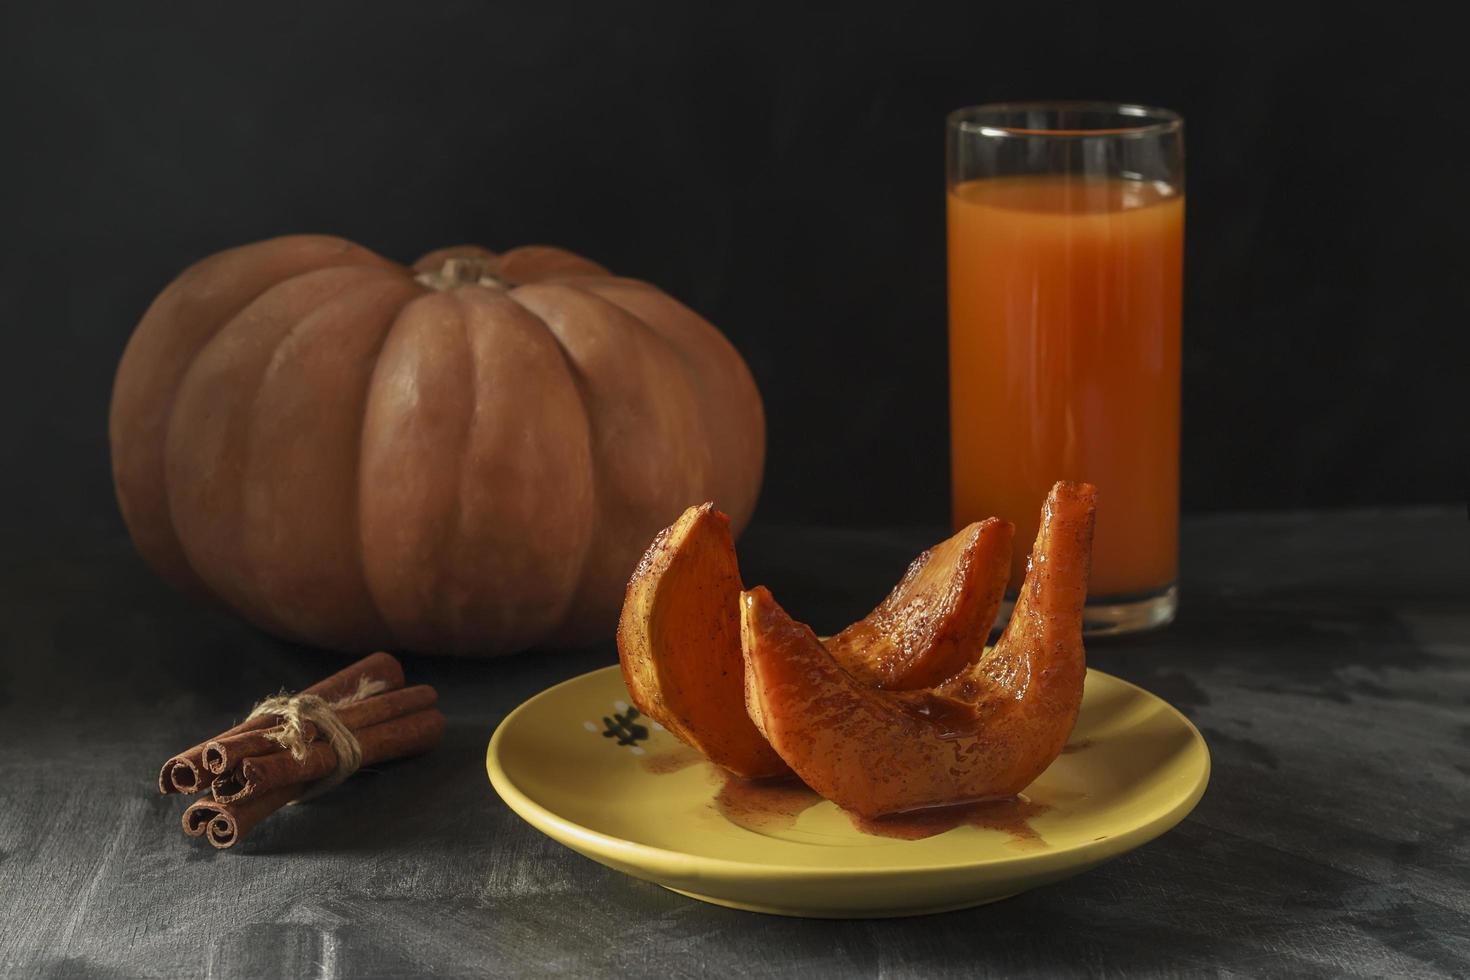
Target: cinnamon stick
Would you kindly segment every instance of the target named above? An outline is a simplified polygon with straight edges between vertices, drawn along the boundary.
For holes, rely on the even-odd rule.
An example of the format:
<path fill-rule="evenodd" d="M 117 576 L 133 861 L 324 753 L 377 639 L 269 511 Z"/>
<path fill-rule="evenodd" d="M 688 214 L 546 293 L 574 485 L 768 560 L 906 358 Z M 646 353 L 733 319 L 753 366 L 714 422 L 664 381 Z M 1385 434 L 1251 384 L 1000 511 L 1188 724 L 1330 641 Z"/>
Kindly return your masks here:
<path fill-rule="evenodd" d="M 203 755 L 209 743 L 230 736 L 274 727 L 277 723 L 271 716 L 260 716 L 240 723 L 215 738 L 199 744 L 171 758 L 161 767 L 158 784 L 161 793 L 197 793 L 207 788 Z M 364 678 L 381 681 L 389 691 L 403 687 L 404 677 L 401 664 L 388 653 L 380 652 L 370 655 L 306 689 L 302 693 L 314 694 L 330 701 L 339 700 L 356 691 Z"/>
<path fill-rule="evenodd" d="M 325 778 L 336 770 L 338 763 L 337 754 L 327 742 L 312 743 L 305 760 L 299 762 L 284 750 L 245 758 L 234 768 L 216 776 L 211 786 L 212 801 L 216 806 L 242 804 L 286 787 L 295 787 L 298 795 L 307 788 L 306 784 Z M 371 765 L 397 758 L 424 753 L 436 746 L 442 738 L 445 722 L 443 714 L 435 708 L 428 708 L 355 730 L 354 734 L 362 750 L 362 766 Z"/>
<path fill-rule="evenodd" d="M 184 833 L 192 837 L 205 836 L 216 849 L 227 849 L 244 838 L 255 825 L 297 796 L 297 787 L 286 787 L 270 793 L 263 794 L 247 802 L 236 804 L 220 804 L 208 797 L 196 801 L 183 812 L 182 821 Z"/>
<path fill-rule="evenodd" d="M 337 709 L 337 716 L 347 727 L 355 731 L 433 706 L 437 700 L 437 691 L 429 685 L 417 685 L 373 696 Z M 222 736 L 207 743 L 202 758 L 203 765 L 211 774 L 218 775 L 235 768 L 245 759 L 280 752 L 283 746 L 275 737 L 282 729 L 278 726 L 266 729 Z M 307 741 L 315 740 L 319 736 L 315 726 L 308 721 L 304 727 Z"/>

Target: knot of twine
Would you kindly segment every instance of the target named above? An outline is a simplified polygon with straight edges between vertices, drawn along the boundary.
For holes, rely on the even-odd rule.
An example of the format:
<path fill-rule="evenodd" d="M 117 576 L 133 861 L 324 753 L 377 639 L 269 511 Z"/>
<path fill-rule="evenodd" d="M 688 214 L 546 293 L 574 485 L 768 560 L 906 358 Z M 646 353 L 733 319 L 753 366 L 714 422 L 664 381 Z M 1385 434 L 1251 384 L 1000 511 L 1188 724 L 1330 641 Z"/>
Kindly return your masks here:
<path fill-rule="evenodd" d="M 281 693 L 263 700 L 252 709 L 246 720 L 266 715 L 280 718 L 280 727 L 264 734 L 287 750 L 298 763 L 304 762 L 317 733 L 324 735 L 336 757 L 336 768 L 331 774 L 318 781 L 294 803 L 311 798 L 338 785 L 358 770 L 362 763 L 362 749 L 356 736 L 337 714 L 339 709 L 387 690 L 385 681 L 360 677 L 357 689 L 342 698 L 329 702 L 318 695 Z"/>

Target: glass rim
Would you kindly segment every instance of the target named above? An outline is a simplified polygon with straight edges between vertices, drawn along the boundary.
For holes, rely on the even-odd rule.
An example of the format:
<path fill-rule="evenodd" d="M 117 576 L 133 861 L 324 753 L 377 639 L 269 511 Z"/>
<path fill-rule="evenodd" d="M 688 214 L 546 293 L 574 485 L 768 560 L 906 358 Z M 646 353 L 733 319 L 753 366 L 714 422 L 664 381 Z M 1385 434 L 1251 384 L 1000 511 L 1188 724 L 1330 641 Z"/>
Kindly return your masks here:
<path fill-rule="evenodd" d="M 1068 140 L 1106 138 L 1133 138 L 1164 135 L 1181 131 L 1184 121 L 1182 115 L 1173 110 L 1140 104 L 1091 100 L 1028 100 L 977 104 L 956 109 L 947 115 L 947 125 L 956 131 L 993 138 L 1041 139 Z M 983 114 L 1028 111 L 1091 111 L 1110 114 L 1121 119 L 1140 119 L 1140 124 L 1077 129 L 1041 128 L 1000 125 L 974 118 Z"/>

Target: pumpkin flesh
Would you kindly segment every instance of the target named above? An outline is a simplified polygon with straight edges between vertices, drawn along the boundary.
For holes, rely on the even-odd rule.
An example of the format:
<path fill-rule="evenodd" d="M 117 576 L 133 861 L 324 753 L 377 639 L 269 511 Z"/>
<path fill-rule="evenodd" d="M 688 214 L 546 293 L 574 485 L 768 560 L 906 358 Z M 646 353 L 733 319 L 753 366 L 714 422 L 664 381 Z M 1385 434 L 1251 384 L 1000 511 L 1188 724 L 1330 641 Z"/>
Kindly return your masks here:
<path fill-rule="evenodd" d="M 1095 495 L 1091 485 L 1058 483 L 1048 497 L 1022 589 L 1011 618 L 997 645 L 964 671 L 935 689 L 919 691 L 884 691 L 865 686 L 845 671 L 805 625 L 793 620 L 762 587 L 741 594 L 741 625 L 747 697 L 751 718 L 779 754 L 808 785 L 839 806 L 870 818 L 914 809 L 1015 796 L 1060 755 L 1080 708 L 1085 672 L 1081 625 L 1088 577 Z"/>
<path fill-rule="evenodd" d="M 746 710 L 738 605 L 742 586 L 728 519 L 707 503 L 690 509 L 656 537 L 629 582 L 617 633 L 620 660 L 627 689 L 637 708 L 715 763 L 743 777 L 774 776 L 790 771 L 750 720 Z"/>
<path fill-rule="evenodd" d="M 822 642 L 837 662 L 860 683 L 876 688 L 907 690 L 934 686 L 971 665 L 981 654 L 1002 603 L 1010 572 L 1013 525 L 995 517 L 970 525 L 918 556 L 889 595 L 868 616 Z"/>

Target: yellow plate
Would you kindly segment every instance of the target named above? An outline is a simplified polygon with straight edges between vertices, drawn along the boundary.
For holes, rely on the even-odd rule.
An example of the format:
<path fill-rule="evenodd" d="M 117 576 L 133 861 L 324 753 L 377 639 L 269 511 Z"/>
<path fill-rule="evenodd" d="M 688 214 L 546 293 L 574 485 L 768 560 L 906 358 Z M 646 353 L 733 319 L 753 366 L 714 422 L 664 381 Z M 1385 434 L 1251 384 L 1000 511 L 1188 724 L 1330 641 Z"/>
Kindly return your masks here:
<path fill-rule="evenodd" d="M 817 917 L 899 916 L 954 909 L 990 902 L 1079 873 L 1159 836 L 1187 816 L 1204 792 L 1210 769 L 1209 752 L 1199 732 L 1183 715 L 1158 697 L 1108 674 L 1089 669 L 1081 714 L 1067 751 L 1028 788 L 1022 803 L 985 806 L 969 814 L 935 813 L 861 830 L 846 813 L 799 787 L 768 788 L 733 780 L 630 707 L 619 668 L 612 666 L 564 682 L 536 695 L 507 716 L 493 735 L 486 758 L 491 783 L 511 808 L 544 834 L 600 863 L 706 902 L 753 911 Z"/>

